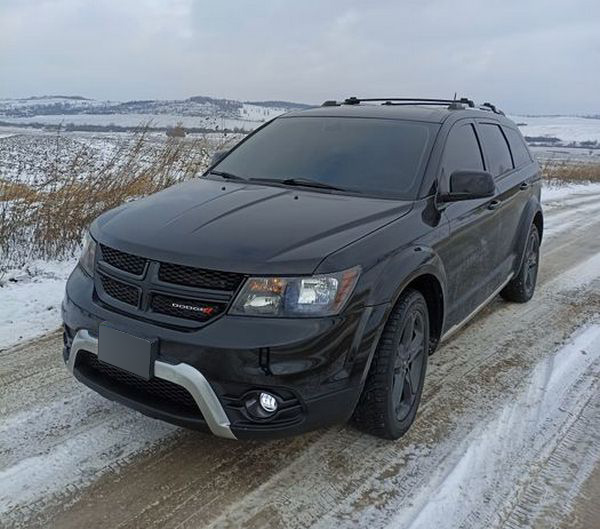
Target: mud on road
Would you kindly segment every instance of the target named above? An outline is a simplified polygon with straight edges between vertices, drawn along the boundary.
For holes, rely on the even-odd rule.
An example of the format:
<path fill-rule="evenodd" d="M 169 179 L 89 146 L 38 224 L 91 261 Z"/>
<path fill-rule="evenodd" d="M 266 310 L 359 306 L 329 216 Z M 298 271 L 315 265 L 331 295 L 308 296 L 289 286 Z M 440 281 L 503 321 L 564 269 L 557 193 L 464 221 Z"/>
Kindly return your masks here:
<path fill-rule="evenodd" d="M 566 522 L 581 508 L 582 494 L 598 473 L 600 445 L 600 195 L 587 194 L 548 205 L 538 290 L 532 302 L 523 306 L 497 300 L 432 356 L 420 412 L 410 434 L 396 442 L 381 441 L 346 426 L 334 427 L 291 439 L 271 442 L 234 442 L 180 429 L 153 420 L 104 399 L 72 380 L 61 362 L 61 336 L 57 333 L 0 353 L 0 527 L 120 528 L 277 527 L 384 527 L 547 528 Z"/>

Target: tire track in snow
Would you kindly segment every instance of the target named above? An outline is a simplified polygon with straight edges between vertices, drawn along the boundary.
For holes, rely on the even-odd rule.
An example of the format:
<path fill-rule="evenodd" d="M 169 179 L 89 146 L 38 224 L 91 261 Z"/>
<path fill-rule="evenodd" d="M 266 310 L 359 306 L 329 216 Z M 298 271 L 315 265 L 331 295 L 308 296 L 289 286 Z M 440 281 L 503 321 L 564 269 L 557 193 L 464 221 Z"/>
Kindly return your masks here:
<path fill-rule="evenodd" d="M 502 529 L 523 529 L 546 528 L 554 526 L 557 521 L 569 514 L 582 485 L 594 470 L 594 464 L 600 462 L 600 400 L 598 383 L 594 392 L 584 407 L 575 418 L 569 430 L 547 460 L 537 465 L 536 471 L 504 521 L 501 525 Z"/>
<path fill-rule="evenodd" d="M 438 475 L 429 480 L 423 491 L 416 493 L 412 507 L 390 521 L 390 525 L 410 529 L 426 529 L 448 525 L 452 527 L 497 527 L 497 513 L 507 499 L 515 495 L 515 489 L 524 488 L 520 481 L 530 482 L 529 476 L 523 479 L 524 470 L 539 465 L 547 476 L 564 466 L 564 446 L 575 446 L 573 437 L 581 433 L 582 426 L 576 426 L 580 413 L 592 398 L 597 398 L 600 370 L 600 324 L 589 326 L 573 342 L 539 363 L 518 395 L 514 395 L 491 421 L 475 429 L 455 450 Z M 519 515 L 532 514 L 539 505 L 535 494 L 530 494 L 521 499 L 523 506 L 518 509 Z M 590 471 L 598 459 L 600 448 L 596 448 L 584 460 Z M 479 506 L 482 495 L 486 499 L 485 511 Z M 505 526 L 513 526 L 510 520 Z M 581 478 L 588 477 L 583 471 Z"/>

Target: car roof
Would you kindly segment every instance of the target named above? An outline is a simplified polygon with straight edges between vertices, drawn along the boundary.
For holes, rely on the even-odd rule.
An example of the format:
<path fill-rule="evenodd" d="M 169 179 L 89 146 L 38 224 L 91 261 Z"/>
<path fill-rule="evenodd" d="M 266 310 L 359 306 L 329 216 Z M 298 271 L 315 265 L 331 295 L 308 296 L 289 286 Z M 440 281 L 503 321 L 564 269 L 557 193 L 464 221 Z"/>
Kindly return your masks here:
<path fill-rule="evenodd" d="M 446 106 L 429 106 L 425 104 L 404 104 L 398 105 L 362 103 L 358 104 L 343 104 L 329 105 L 289 112 L 281 116 L 282 118 L 295 117 L 346 117 L 369 118 L 391 119 L 417 121 L 436 123 L 442 123 L 452 116 L 459 118 L 487 118 L 507 124 L 513 124 L 510 120 L 502 115 L 484 109 L 474 108 L 451 109 Z"/>

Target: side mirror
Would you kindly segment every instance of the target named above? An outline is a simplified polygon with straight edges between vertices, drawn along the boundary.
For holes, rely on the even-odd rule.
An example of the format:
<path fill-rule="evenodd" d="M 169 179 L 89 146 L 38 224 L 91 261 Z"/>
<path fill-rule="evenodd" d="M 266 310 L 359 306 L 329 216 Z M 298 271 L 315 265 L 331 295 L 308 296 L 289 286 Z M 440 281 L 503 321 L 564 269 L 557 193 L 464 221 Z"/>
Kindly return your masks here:
<path fill-rule="evenodd" d="M 230 151 L 229 149 L 222 149 L 224 150 L 219 150 L 217 151 L 212 155 L 210 164 L 211 166 L 215 165 L 223 159 Z"/>
<path fill-rule="evenodd" d="M 451 174 L 450 179 L 450 192 L 438 196 L 439 202 L 450 202 L 477 199 L 488 198 L 494 196 L 495 192 L 495 183 L 493 178 L 490 173 L 482 171 L 464 171 L 460 170 Z"/>

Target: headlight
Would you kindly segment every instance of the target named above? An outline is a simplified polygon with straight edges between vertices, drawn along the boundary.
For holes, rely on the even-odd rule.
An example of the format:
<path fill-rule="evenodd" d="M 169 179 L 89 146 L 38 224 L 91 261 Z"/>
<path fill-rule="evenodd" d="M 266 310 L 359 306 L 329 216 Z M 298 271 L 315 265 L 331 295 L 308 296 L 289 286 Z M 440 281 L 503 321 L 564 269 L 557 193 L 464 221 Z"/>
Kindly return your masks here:
<path fill-rule="evenodd" d="M 358 266 L 350 269 L 336 273 L 303 277 L 253 277 L 249 278 L 235 300 L 230 312 L 231 314 L 242 315 L 281 317 L 308 317 L 329 316 L 337 314 L 341 311 L 353 291 L 359 276 L 360 270 Z"/>
<path fill-rule="evenodd" d="M 86 232 L 83 242 L 83 248 L 82 253 L 79 260 L 79 263 L 85 272 L 89 275 L 93 277 L 94 273 L 95 258 L 96 248 L 97 244 L 88 232 Z"/>

